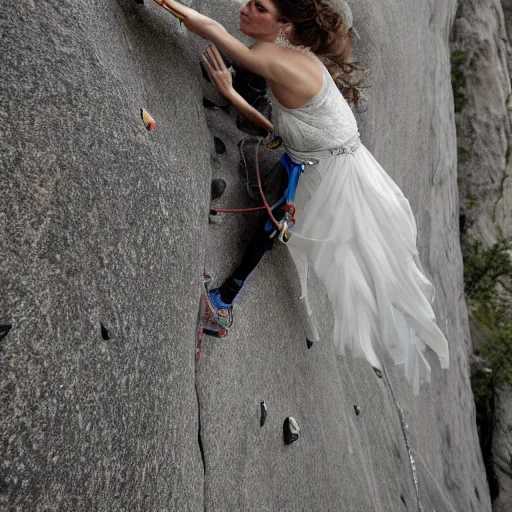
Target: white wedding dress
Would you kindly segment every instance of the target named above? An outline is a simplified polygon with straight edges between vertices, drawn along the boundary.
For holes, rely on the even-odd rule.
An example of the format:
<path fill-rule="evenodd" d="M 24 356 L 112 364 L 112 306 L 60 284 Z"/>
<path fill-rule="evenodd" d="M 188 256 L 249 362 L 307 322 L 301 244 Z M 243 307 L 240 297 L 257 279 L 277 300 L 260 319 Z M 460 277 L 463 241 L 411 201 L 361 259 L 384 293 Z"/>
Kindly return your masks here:
<path fill-rule="evenodd" d="M 284 108 L 270 92 L 273 107 L 272 118 L 275 133 L 281 136 L 289 156 L 296 162 L 308 162 L 300 179 L 296 196 L 297 220 L 288 246 L 299 271 L 308 335 L 313 342 L 318 336 L 307 298 L 307 271 L 310 264 L 325 287 L 332 305 L 335 322 L 333 338 L 336 349 L 343 355 L 348 347 L 353 356 L 366 358 L 372 366 L 381 370 L 385 363 L 403 364 L 406 377 L 417 395 L 422 381 L 430 381 L 430 367 L 423 353 L 428 345 L 437 355 L 442 369 L 449 366 L 449 354 L 447 340 L 437 325 L 432 307 L 434 288 L 422 273 L 416 245 L 417 227 L 410 205 L 399 188 L 361 142 L 355 117 L 324 65 L 316 58 L 324 74 L 322 90 L 303 107 L 292 109 Z"/>

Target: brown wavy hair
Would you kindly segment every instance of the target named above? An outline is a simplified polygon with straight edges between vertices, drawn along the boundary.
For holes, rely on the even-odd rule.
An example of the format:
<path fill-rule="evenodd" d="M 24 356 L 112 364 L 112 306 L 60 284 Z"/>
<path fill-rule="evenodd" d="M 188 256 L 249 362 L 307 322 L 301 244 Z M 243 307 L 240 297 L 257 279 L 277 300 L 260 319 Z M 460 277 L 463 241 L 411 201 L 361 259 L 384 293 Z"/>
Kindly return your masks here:
<path fill-rule="evenodd" d="M 357 106 L 361 96 L 362 85 L 368 76 L 369 70 L 359 62 L 352 60 L 351 30 L 347 29 L 341 14 L 337 11 L 325 0 L 272 0 L 280 12 L 278 21 L 291 22 L 302 45 L 309 47 L 323 62 L 346 100 L 353 103 Z"/>

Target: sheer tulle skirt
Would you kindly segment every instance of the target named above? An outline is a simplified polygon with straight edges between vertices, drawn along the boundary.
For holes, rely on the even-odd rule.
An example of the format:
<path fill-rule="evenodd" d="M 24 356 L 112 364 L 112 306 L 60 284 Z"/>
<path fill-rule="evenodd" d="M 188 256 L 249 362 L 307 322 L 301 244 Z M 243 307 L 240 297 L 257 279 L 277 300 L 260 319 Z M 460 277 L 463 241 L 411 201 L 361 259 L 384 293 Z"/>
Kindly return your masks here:
<path fill-rule="evenodd" d="M 442 368 L 448 368 L 449 357 L 447 340 L 437 325 L 433 309 L 434 287 L 422 273 L 416 245 L 417 227 L 410 205 L 401 191 L 363 144 L 353 153 L 323 158 L 314 166 L 307 166 L 300 180 L 296 196 L 297 220 L 289 246 L 301 276 L 302 298 L 312 337 L 317 336 L 307 298 L 307 276 L 308 262 L 324 285 L 332 304 L 335 322 L 333 338 L 338 353 L 344 354 L 347 347 L 355 357 L 365 357 L 372 366 L 381 369 L 383 363 L 404 364 L 405 374 L 417 394 L 422 381 L 430 381 L 430 367 L 424 355 L 427 345 L 437 354 Z"/>

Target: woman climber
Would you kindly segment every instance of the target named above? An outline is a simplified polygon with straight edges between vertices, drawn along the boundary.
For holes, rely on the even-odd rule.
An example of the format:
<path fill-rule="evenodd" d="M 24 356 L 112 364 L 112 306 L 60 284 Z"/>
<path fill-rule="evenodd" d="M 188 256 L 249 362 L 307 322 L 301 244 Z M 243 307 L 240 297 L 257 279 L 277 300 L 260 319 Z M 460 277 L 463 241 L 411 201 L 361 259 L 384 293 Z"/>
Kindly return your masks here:
<path fill-rule="evenodd" d="M 422 273 L 416 245 L 417 227 L 410 205 L 399 188 L 361 142 L 356 120 L 348 103 L 359 101 L 359 86 L 365 75 L 365 68 L 351 59 L 352 12 L 345 0 L 250 0 L 240 11 L 240 30 L 257 41 L 250 49 L 230 34 L 217 22 L 173 0 L 155 0 L 181 19 L 188 30 L 212 42 L 241 66 L 267 80 L 272 106 L 272 123 L 249 105 L 233 88 L 231 75 L 215 46 L 207 47 L 202 60 L 216 88 L 251 122 L 281 137 L 288 155 L 293 162 L 305 164 L 295 198 L 297 217 L 288 246 L 298 266 L 301 279 L 302 299 L 309 322 L 313 318 L 307 302 L 307 269 L 310 264 L 326 289 L 332 306 L 335 322 L 333 340 L 339 354 L 349 347 L 353 356 L 365 357 L 373 367 L 382 370 L 385 363 L 404 364 L 405 374 L 417 394 L 421 381 L 430 381 L 430 367 L 424 355 L 427 345 L 438 355 L 442 369 L 449 365 L 448 342 L 438 326 L 432 307 L 434 287 Z M 240 265 L 231 277 L 218 289 L 209 293 L 215 312 L 209 320 L 228 328 L 233 321 L 231 304 L 247 277 L 273 242 L 268 231 L 260 229 L 252 239 Z M 317 335 L 311 322 L 311 336 Z"/>

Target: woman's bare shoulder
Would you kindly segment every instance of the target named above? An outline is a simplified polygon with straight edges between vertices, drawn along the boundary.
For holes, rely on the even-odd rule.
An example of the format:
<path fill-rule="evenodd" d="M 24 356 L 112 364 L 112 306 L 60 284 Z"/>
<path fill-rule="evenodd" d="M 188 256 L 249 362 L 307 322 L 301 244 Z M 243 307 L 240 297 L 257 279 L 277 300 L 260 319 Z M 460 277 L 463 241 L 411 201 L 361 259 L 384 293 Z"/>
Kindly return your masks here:
<path fill-rule="evenodd" d="M 287 108 L 298 108 L 309 102 L 321 90 L 323 83 L 323 74 L 322 67 L 317 57 L 311 53 L 304 53 L 275 44 L 258 42 L 251 50 L 256 52 L 265 59 L 269 72 L 266 78 L 276 99 Z"/>
<path fill-rule="evenodd" d="M 300 82 L 304 80 L 308 81 L 321 82 L 322 78 L 322 70 L 317 58 L 312 53 L 305 53 L 280 46 L 274 43 L 258 42 L 250 50 L 256 52 L 267 61 L 268 68 L 271 73 L 273 81 L 286 85 Z"/>

